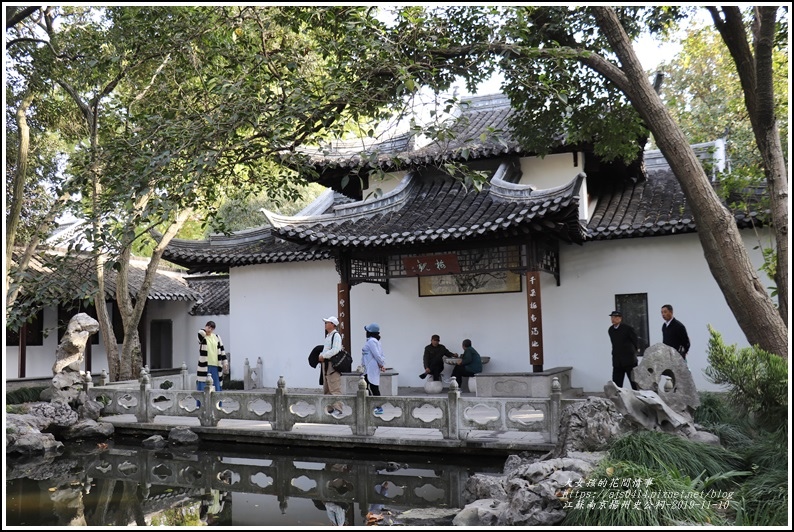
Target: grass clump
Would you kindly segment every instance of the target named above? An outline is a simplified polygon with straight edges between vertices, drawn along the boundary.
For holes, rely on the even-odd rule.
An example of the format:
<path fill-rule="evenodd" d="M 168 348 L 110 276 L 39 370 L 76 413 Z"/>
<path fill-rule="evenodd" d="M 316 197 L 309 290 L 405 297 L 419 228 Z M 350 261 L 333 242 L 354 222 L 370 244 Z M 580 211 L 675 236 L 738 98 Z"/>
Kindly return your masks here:
<path fill-rule="evenodd" d="M 561 526 L 608 526 L 612 527 L 669 526 L 700 524 L 719 524 L 723 522 L 709 500 L 687 479 L 674 477 L 666 470 L 653 469 L 640 464 L 607 458 L 585 479 L 582 487 L 574 488 L 570 493 L 566 504 L 567 514 Z"/>
<path fill-rule="evenodd" d="M 609 451 L 609 457 L 614 460 L 634 462 L 649 468 L 668 471 L 675 475 L 679 474 L 693 478 L 721 478 L 716 481 L 718 487 L 726 488 L 734 482 L 727 482 L 727 474 L 744 468 L 744 461 L 739 454 L 725 449 L 704 443 L 691 441 L 681 437 L 661 432 L 649 431 L 640 431 L 625 436 L 614 442 Z"/>
<path fill-rule="evenodd" d="M 744 454 L 752 473 L 741 485 L 734 495 L 731 506 L 735 514 L 735 525 L 740 526 L 779 526 L 788 523 L 788 488 L 789 472 L 788 449 L 788 428 L 784 426 L 772 433 L 759 433 L 753 443 L 746 448 Z"/>

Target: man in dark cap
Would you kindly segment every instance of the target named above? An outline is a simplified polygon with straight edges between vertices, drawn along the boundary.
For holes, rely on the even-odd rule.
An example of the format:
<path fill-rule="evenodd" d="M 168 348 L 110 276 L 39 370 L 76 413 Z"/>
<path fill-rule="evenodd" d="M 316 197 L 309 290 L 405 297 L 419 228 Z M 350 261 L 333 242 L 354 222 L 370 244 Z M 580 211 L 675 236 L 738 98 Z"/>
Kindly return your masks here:
<path fill-rule="evenodd" d="M 628 376 L 632 389 L 638 389 L 637 385 L 631 378 L 632 369 L 638 365 L 637 353 L 639 349 L 638 338 L 634 329 L 629 325 L 622 323 L 622 313 L 616 310 L 610 313 L 612 324 L 609 328 L 608 332 L 612 345 L 612 381 L 619 387 L 623 387 L 624 380 L 624 376 Z"/>

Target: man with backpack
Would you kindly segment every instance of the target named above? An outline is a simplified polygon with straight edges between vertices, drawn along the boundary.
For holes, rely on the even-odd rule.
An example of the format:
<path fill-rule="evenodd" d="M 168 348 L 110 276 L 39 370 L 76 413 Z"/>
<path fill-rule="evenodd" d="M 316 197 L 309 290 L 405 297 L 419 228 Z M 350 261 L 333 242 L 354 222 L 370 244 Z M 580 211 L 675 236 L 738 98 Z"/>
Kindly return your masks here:
<path fill-rule="evenodd" d="M 334 316 L 323 319 L 325 328 L 325 338 L 323 346 L 323 351 L 319 354 L 318 361 L 323 364 L 323 393 L 326 395 L 342 395 L 342 385 L 341 372 L 334 368 L 330 360 L 331 358 L 342 350 L 342 337 L 338 330 L 339 320 Z M 327 413 L 336 417 L 342 414 L 342 403 L 338 401 L 327 407 Z"/>

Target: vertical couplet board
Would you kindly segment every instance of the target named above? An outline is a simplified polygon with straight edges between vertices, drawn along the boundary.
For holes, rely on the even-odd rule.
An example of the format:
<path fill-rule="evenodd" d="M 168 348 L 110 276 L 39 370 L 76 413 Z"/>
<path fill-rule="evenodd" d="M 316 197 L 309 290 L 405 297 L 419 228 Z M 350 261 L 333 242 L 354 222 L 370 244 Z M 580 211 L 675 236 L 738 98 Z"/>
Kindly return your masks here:
<path fill-rule="evenodd" d="M 348 283 L 340 283 L 338 285 L 337 290 L 338 310 L 337 315 L 339 322 L 339 331 L 342 336 L 343 347 L 349 354 L 351 351 L 349 335 L 347 333 L 350 327 L 349 316 L 349 302 L 350 288 Z"/>
<path fill-rule="evenodd" d="M 528 317 L 530 360 L 534 372 L 542 372 L 544 361 L 541 298 L 540 275 L 540 271 L 526 271 L 527 291 Z"/>

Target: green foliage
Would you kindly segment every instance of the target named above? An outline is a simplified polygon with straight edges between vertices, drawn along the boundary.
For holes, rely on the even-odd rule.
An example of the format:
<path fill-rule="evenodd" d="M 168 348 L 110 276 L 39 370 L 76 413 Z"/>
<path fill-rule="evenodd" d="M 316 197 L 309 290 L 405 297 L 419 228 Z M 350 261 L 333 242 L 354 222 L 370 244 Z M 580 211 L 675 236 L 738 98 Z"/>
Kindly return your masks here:
<path fill-rule="evenodd" d="M 717 423 L 733 419 L 733 411 L 726 402 L 723 393 L 715 392 L 699 392 L 700 405 L 695 412 L 693 417 L 696 423 Z"/>
<path fill-rule="evenodd" d="M 732 407 L 742 412 L 747 412 L 763 428 L 774 429 L 785 423 L 788 410 L 788 361 L 784 358 L 755 347 L 738 349 L 736 345 L 726 346 L 721 335 L 709 325 L 710 338 L 708 348 L 708 358 L 709 366 L 703 371 L 711 383 L 727 386 L 727 398 Z"/>
<path fill-rule="evenodd" d="M 17 405 L 7 404 L 6 407 L 6 413 L 15 414 L 23 414 L 27 413 L 27 408 L 21 405 Z M 8 434 L 9 433 L 14 431 L 8 426 L 6 430 Z"/>
<path fill-rule="evenodd" d="M 20 388 L 6 392 L 6 405 L 18 405 L 20 404 L 39 401 L 40 394 L 48 387 L 45 386 L 37 386 L 31 387 Z"/>
<path fill-rule="evenodd" d="M 752 466 L 752 474 L 738 489 L 732 502 L 732 508 L 735 513 L 735 525 L 740 526 L 782 526 L 788 523 L 789 464 L 789 451 L 788 426 L 782 426 L 776 432 L 759 434 L 754 442 L 745 449 L 745 457 Z"/>
<path fill-rule="evenodd" d="M 706 497 L 696 489 L 688 479 L 675 478 L 666 470 L 653 469 L 636 463 L 609 459 L 602 461 L 594 471 L 586 478 L 584 487 L 574 489 L 569 498 L 572 505 L 561 525 L 566 526 L 603 527 L 620 527 L 661 526 L 720 524 L 721 520 Z M 623 486 L 623 480 L 630 480 L 629 486 Z M 620 487 L 612 488 L 613 480 Z"/>
<path fill-rule="evenodd" d="M 736 469 L 741 469 L 744 463 L 738 454 L 712 445 L 688 440 L 675 435 L 652 431 L 639 431 L 625 436 L 614 442 L 609 451 L 609 457 L 614 460 L 630 461 L 652 469 L 665 470 L 693 478 L 707 478 L 725 474 Z"/>
<path fill-rule="evenodd" d="M 110 397 L 105 395 L 101 395 L 96 397 L 96 401 L 100 403 L 105 407 L 109 405 L 111 401 Z"/>
<path fill-rule="evenodd" d="M 212 233 L 220 233 L 232 231 L 237 231 L 254 227 L 259 227 L 267 223 L 261 209 L 265 209 L 285 215 L 294 215 L 313 201 L 327 189 L 316 183 L 303 185 L 293 183 L 287 184 L 280 191 L 270 192 L 264 191 L 254 196 L 249 196 L 231 193 L 218 210 L 217 217 L 207 227 L 205 237 Z"/>
<path fill-rule="evenodd" d="M 706 369 L 707 375 L 729 386 L 729 392 L 705 396 L 701 408 L 696 411 L 696 419 L 702 419 L 706 429 L 718 435 L 722 443 L 740 455 L 751 473 L 737 488 L 730 503 L 736 526 L 779 526 L 787 523 L 789 468 L 789 443 L 787 419 L 787 365 L 784 359 L 757 349 L 745 349 L 740 351 L 724 346 L 719 334 L 710 328 L 709 360 L 712 365 Z M 705 405 L 705 412 L 699 412 Z"/>
<path fill-rule="evenodd" d="M 203 526 L 207 525 L 201 521 L 198 506 L 194 504 L 189 506 L 170 508 L 157 513 L 151 517 L 151 526 L 165 526 L 169 527 L 176 526 L 187 526 L 192 527 Z"/>
<path fill-rule="evenodd" d="M 671 62 L 662 66 L 665 73 L 665 82 L 662 89 L 662 96 L 667 108 L 679 124 L 686 136 L 693 143 L 708 142 L 720 138 L 726 138 L 726 156 L 730 162 L 732 173 L 742 177 L 744 184 L 726 182 L 725 197 L 746 187 L 748 183 L 757 183 L 764 179 L 761 156 L 756 144 L 735 63 L 726 46 L 713 25 L 694 22 L 687 29 L 686 37 L 682 41 L 682 50 Z M 788 56 L 786 47 L 780 46 L 773 50 L 773 79 L 775 94 L 775 112 L 778 117 L 784 156 L 787 160 L 788 141 L 788 123 L 783 119 L 788 113 Z"/>

